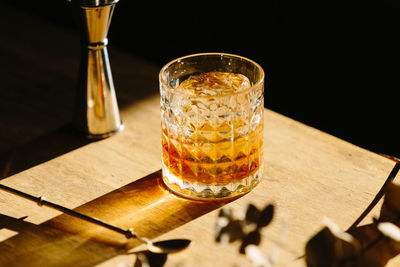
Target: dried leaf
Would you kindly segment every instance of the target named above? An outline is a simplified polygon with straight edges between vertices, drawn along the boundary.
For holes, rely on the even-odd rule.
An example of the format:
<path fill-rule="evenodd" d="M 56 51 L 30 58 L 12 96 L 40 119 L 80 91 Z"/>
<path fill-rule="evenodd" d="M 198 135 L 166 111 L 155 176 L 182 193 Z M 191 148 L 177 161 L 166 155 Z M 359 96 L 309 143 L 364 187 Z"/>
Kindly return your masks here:
<path fill-rule="evenodd" d="M 398 241 L 400 236 L 397 230 L 398 230 L 400 215 L 400 186 L 393 183 L 394 182 L 388 182 L 385 186 L 384 202 L 381 209 L 380 216 L 378 219 L 374 218 L 373 223 L 355 228 L 348 231 L 351 234 L 358 240 L 361 245 L 362 253 L 354 261 L 357 266 L 385 266 L 389 260 L 400 253 L 400 245 Z"/>
<path fill-rule="evenodd" d="M 382 222 L 384 223 L 379 223 L 377 226 L 378 230 L 387 237 L 397 242 L 400 242 L 400 228 L 393 224 L 389 222 Z"/>
<path fill-rule="evenodd" d="M 274 206 L 271 204 L 270 204 L 262 210 L 260 215 L 257 221 L 257 227 L 259 228 L 267 226 L 272 220 L 273 219 L 274 211 Z"/>
<path fill-rule="evenodd" d="M 381 221 L 385 221 L 394 222 L 398 220 L 400 216 L 400 186 L 395 184 L 392 182 L 386 185 L 385 192 L 384 202 L 382 206 L 380 215 L 379 220 Z"/>
<path fill-rule="evenodd" d="M 385 266 L 390 259 L 400 253 L 400 228 L 395 225 L 400 220 L 400 186 L 390 182 L 385 187 L 385 196 L 379 219 L 374 219 L 374 223 L 349 229 L 347 233 L 343 233 L 331 222 L 325 221 L 327 227 L 322 230 L 307 243 L 306 250 L 306 261 L 308 266 L 345 266 L 380 267 Z"/>
<path fill-rule="evenodd" d="M 397 255 L 400 251 L 397 247 L 395 242 L 388 238 L 382 235 L 380 231 L 377 228 L 377 223 L 372 223 L 374 224 L 370 224 L 358 227 L 349 232 L 358 240 L 361 245 L 361 251 L 359 255 L 352 260 L 353 266 L 358 266 L 362 267 L 366 266 L 371 267 L 381 267 L 385 266 L 390 259 Z"/>
<path fill-rule="evenodd" d="M 343 232 L 334 222 L 329 219 L 325 217 L 323 220 L 323 222 L 335 236 L 349 243 L 351 243 L 359 249 L 360 244 L 358 242 L 352 235 L 347 232 Z"/>
<path fill-rule="evenodd" d="M 327 226 L 310 239 L 306 245 L 306 260 L 307 266 L 312 267 L 328 267 L 339 266 L 339 263 L 341 263 L 357 255 L 359 251 L 359 247 L 358 243 L 355 239 L 351 238 L 349 240 L 349 235 L 338 235 L 335 229 L 333 231 Z M 346 266 L 345 264 L 340 266 Z"/>
<path fill-rule="evenodd" d="M 306 263 L 308 267 L 312 267 L 327 266 L 325 267 L 335 266 L 337 262 L 337 257 L 335 254 L 335 237 L 327 227 L 325 227 L 308 241 L 306 245 L 306 251 L 305 255 Z"/>

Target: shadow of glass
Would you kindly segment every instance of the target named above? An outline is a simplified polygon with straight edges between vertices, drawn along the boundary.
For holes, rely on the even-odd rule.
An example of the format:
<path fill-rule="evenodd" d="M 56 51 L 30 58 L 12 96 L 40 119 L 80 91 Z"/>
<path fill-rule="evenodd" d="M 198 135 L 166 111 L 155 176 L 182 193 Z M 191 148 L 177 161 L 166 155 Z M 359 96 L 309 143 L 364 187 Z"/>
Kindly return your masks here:
<path fill-rule="evenodd" d="M 127 250 L 138 246 L 142 243 L 136 239 L 127 239 L 122 235 L 101 227 L 64 214 L 37 225 L 3 215 L 0 216 L 0 226 L 17 232 L 18 234 L 0 243 L 0 266 L 8 266 L 11 260 L 16 265 L 28 263 L 32 266 L 42 266 L 44 262 L 59 266 L 90 266 L 104 261 L 117 255 L 126 254 Z M 140 235 L 152 239 L 183 225 L 236 199 L 204 201 L 187 199 L 171 193 L 164 185 L 161 178 L 161 171 L 157 171 L 89 202 L 75 209 L 80 212 L 100 219 L 122 228 L 133 228 Z"/>

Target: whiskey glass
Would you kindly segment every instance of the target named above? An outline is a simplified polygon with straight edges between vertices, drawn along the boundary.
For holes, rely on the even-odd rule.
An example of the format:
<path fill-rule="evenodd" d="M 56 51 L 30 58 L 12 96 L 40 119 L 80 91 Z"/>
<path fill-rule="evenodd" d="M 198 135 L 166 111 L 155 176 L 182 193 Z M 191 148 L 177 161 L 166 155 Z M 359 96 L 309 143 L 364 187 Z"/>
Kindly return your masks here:
<path fill-rule="evenodd" d="M 249 59 L 236 55 L 221 53 L 204 53 L 186 56 L 176 59 L 165 65 L 159 73 L 162 140 L 162 170 L 163 180 L 167 187 L 176 193 L 186 197 L 198 199 L 216 199 L 233 197 L 247 193 L 259 183 L 263 174 L 263 135 L 264 121 L 263 117 L 264 105 L 264 72 L 260 65 Z"/>

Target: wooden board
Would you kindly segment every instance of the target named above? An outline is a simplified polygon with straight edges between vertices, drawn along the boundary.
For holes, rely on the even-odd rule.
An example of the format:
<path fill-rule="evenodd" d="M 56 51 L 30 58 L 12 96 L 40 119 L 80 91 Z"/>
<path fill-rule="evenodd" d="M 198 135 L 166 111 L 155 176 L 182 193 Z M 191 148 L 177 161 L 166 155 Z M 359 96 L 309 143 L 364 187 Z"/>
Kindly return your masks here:
<path fill-rule="evenodd" d="M 184 252 L 168 256 L 167 266 L 250 266 L 249 260 L 238 254 L 238 244 L 219 245 L 214 242 L 214 227 L 219 209 L 224 206 L 232 208 L 237 214 L 250 202 L 260 208 L 270 203 L 275 205 L 276 213 L 271 225 L 263 230 L 261 248 L 265 254 L 270 254 L 285 227 L 290 227 L 284 241 L 277 266 L 303 266 L 304 243 L 321 228 L 323 218 L 328 217 L 344 229 L 350 226 L 367 206 L 382 186 L 394 165 L 393 161 L 312 128 L 269 110 L 265 110 L 264 162 L 264 179 L 252 192 L 236 200 L 207 202 L 187 200 L 172 194 L 162 185 L 160 173 L 160 119 L 157 80 L 158 67 L 120 51 L 113 50 L 110 42 L 110 57 L 125 130 L 110 138 L 95 142 L 89 142 L 74 133 L 68 124 L 72 116 L 73 92 L 78 64 L 79 42 L 76 34 L 61 30 L 38 19 L 5 7 L 3 19 L 9 23 L 0 46 L 8 75 L 4 77 L 0 100 L 1 104 L 0 123 L 8 127 L 1 129 L 0 166 L 3 183 L 37 196 L 44 195 L 49 200 L 97 217 L 122 227 L 134 227 L 139 234 L 157 240 L 172 238 L 190 238 L 192 245 Z M 0 192 L 0 266 L 133 266 L 135 254 L 127 254 L 127 248 L 139 250 L 144 248 L 135 240 L 128 242 L 119 235 L 59 213 L 4 192 Z M 363 223 L 371 221 L 370 215 Z M 379 205 L 372 214 L 379 212 Z M 27 17 L 30 23 L 24 23 Z"/>
<path fill-rule="evenodd" d="M 121 114 L 126 127 L 124 131 L 108 139 L 91 143 L 37 166 L 5 179 L 2 183 L 35 195 L 44 195 L 49 199 L 123 227 L 134 227 L 141 235 L 162 240 L 166 238 L 189 238 L 194 242 L 186 251 L 170 256 L 167 266 L 231 266 L 248 264 L 247 260 L 237 253 L 237 246 L 219 246 L 214 241 L 214 226 L 219 206 L 228 205 L 237 212 L 250 202 L 261 208 L 270 202 L 276 206 L 276 215 L 271 225 L 263 231 L 262 249 L 268 253 L 287 224 L 289 228 L 279 260 L 280 266 L 303 266 L 303 260 L 297 258 L 303 255 L 305 242 L 319 229 L 325 216 L 331 219 L 344 229 L 350 226 L 378 192 L 394 165 L 392 161 L 343 141 L 271 111 L 265 111 L 265 143 L 264 148 L 265 162 L 264 181 L 250 193 L 228 204 L 223 201 L 209 202 L 193 201 L 175 196 L 163 187 L 160 178 L 160 135 L 159 96 L 153 96 L 124 109 Z M 134 255 L 125 255 L 127 243 L 124 237 L 58 213 L 0 191 L 0 221 L 3 228 L 13 230 L 16 234 L 7 239 L 10 232 L 0 232 L 3 240 L 0 244 L 0 265 L 14 264 L 22 266 L 27 263 L 38 266 L 44 265 L 85 266 L 100 264 L 104 266 L 114 266 L 118 263 L 133 261 Z M 139 243 L 132 242 L 128 246 L 133 249 Z M 25 216 L 29 216 L 23 220 L 17 220 Z"/>

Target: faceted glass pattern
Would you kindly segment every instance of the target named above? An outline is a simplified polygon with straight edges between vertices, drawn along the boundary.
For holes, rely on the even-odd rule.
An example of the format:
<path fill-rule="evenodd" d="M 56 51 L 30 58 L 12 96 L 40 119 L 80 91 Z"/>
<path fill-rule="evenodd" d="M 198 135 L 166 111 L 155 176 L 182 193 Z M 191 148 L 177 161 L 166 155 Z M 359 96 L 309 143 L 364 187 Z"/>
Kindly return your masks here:
<path fill-rule="evenodd" d="M 263 82 L 250 81 L 252 85 L 248 89 L 233 93 L 228 93 L 213 95 L 191 95 L 178 90 L 171 85 L 176 85 L 180 82 L 174 79 L 168 83 L 160 82 L 161 108 L 163 180 L 168 187 L 179 194 L 196 198 L 213 198 L 230 197 L 248 192 L 259 183 L 262 176 L 263 114 Z"/>

